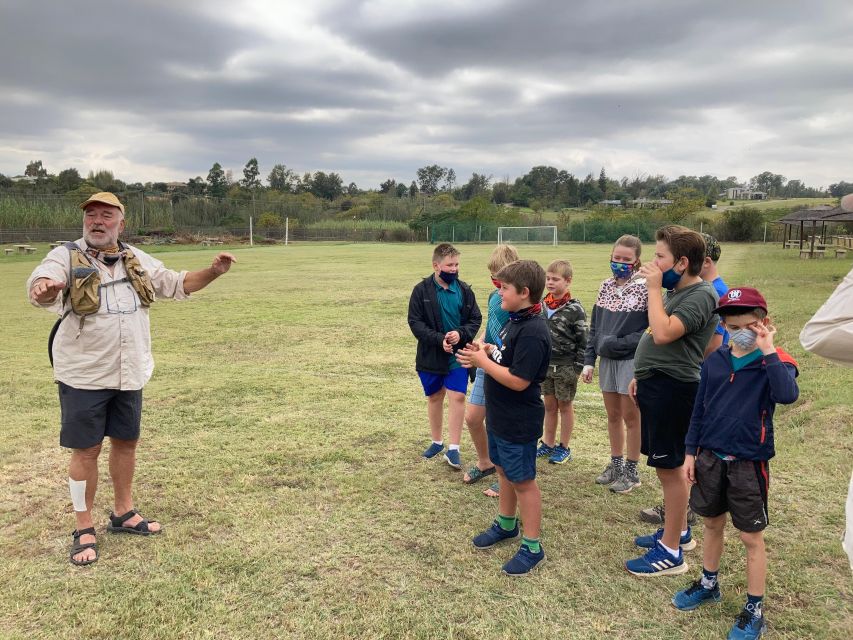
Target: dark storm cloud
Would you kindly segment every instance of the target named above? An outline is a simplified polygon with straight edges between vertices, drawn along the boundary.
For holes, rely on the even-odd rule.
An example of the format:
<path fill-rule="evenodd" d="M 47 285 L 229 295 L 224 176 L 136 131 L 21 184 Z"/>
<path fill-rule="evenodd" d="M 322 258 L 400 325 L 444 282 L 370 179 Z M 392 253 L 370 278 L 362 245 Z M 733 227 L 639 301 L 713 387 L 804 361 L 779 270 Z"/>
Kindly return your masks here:
<path fill-rule="evenodd" d="M 241 7 L 211 2 L 28 3 L 0 1 L 0 50 L 6 63 L 0 72 L 0 172 L 19 173 L 22 160 L 38 152 L 53 171 L 63 163 L 121 159 L 127 179 L 150 179 L 147 172 L 179 179 L 205 173 L 215 160 L 237 172 L 250 156 L 258 157 L 264 174 L 276 161 L 303 170 L 347 171 L 346 181 L 385 174 L 409 181 L 419 166 L 435 163 L 455 167 L 460 178 L 474 171 L 517 175 L 542 162 L 583 164 L 561 167 L 578 173 L 646 161 L 652 148 L 656 165 L 641 168 L 650 173 L 732 172 L 731 157 L 738 156 L 755 173 L 768 166 L 800 168 L 810 145 L 851 145 L 853 121 L 845 116 L 853 85 L 852 48 L 848 43 L 853 11 L 844 1 L 748 3 L 669 0 L 594 2 L 496 0 L 479 3 L 406 3 L 318 0 L 319 4 L 256 1 Z M 850 179 L 834 153 L 812 167 L 810 176 Z M 706 150 L 701 158 L 682 144 L 685 130 Z M 113 138 L 89 145 L 103 130 Z"/>

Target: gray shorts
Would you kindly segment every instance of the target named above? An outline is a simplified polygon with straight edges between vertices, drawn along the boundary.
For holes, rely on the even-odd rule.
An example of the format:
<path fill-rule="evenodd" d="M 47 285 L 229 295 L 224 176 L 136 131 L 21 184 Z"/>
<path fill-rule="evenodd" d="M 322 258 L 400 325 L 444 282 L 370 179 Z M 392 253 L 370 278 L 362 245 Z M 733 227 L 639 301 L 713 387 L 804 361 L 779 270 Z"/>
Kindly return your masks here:
<path fill-rule="evenodd" d="M 624 395 L 628 395 L 628 387 L 630 382 L 634 376 L 634 359 L 621 360 L 617 360 L 601 357 L 599 367 L 599 382 L 602 392 L 618 393 Z"/>

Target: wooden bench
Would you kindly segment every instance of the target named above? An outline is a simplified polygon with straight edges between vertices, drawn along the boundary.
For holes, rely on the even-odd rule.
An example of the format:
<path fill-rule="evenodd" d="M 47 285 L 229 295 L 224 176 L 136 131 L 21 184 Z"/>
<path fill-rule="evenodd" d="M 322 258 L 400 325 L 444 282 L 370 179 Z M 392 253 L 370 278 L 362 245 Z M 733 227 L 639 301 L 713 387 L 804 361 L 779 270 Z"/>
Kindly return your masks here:
<path fill-rule="evenodd" d="M 13 254 L 15 251 L 15 249 L 13 248 L 5 248 L 4 250 L 6 256 Z"/>
<path fill-rule="evenodd" d="M 800 252 L 800 259 L 819 258 L 823 258 L 825 255 L 825 250 L 821 249 L 815 249 L 813 252 L 808 249 L 801 249 Z"/>
<path fill-rule="evenodd" d="M 25 251 L 28 255 L 36 252 L 37 248 L 36 247 L 28 246 Z"/>
<path fill-rule="evenodd" d="M 835 257 L 838 258 L 845 258 L 846 256 L 847 250 L 842 248 L 836 248 L 834 249 L 835 253 Z"/>

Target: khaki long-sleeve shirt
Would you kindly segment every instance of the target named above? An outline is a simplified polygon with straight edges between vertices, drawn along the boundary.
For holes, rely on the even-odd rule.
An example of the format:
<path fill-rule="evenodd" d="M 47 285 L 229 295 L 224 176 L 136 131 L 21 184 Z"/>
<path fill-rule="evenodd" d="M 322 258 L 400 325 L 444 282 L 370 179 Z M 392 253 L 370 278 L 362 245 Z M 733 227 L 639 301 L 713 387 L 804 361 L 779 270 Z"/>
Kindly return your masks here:
<path fill-rule="evenodd" d="M 126 273 L 123 261 L 116 262 L 112 270 L 94 259 L 93 262 L 100 272 L 102 287 L 100 291 L 100 307 L 97 313 L 87 316 L 81 326 L 81 317 L 71 311 L 61 323 L 53 344 L 54 370 L 55 380 L 78 389 L 104 389 L 139 390 L 150 380 L 154 368 L 150 336 L 149 309 L 143 306 L 129 281 L 111 285 L 107 284 L 124 278 Z M 177 272 L 166 268 L 162 263 L 135 247 L 130 247 L 151 277 L 157 298 L 185 299 L 189 297 L 184 290 L 185 271 Z M 27 296 L 35 280 L 42 278 L 68 283 L 70 279 L 71 254 L 65 246 L 52 249 L 27 280 Z M 44 304 L 32 303 L 62 316 L 71 307 L 69 298 L 66 309 L 61 293 L 53 302 Z M 82 238 L 75 243 L 85 251 L 86 245 Z"/>
<path fill-rule="evenodd" d="M 805 349 L 826 358 L 848 366 L 853 366 L 853 270 L 851 270 L 834 292 L 802 329 L 799 337 L 802 345 Z"/>

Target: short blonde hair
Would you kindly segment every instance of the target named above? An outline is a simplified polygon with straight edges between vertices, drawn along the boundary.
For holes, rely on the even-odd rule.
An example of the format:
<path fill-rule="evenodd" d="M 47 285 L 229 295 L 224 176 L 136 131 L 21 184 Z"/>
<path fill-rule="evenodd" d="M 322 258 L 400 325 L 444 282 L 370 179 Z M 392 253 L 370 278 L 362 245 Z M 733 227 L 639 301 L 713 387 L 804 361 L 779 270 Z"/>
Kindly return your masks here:
<path fill-rule="evenodd" d="M 494 249 L 489 259 L 487 267 L 491 274 L 497 274 L 502 268 L 511 263 L 520 259 L 517 251 L 514 246 L 507 244 L 499 244 Z"/>
<path fill-rule="evenodd" d="M 549 264 L 546 270 L 546 273 L 553 273 L 558 275 L 566 280 L 571 280 L 573 273 L 572 266 L 568 260 L 555 260 Z"/>

